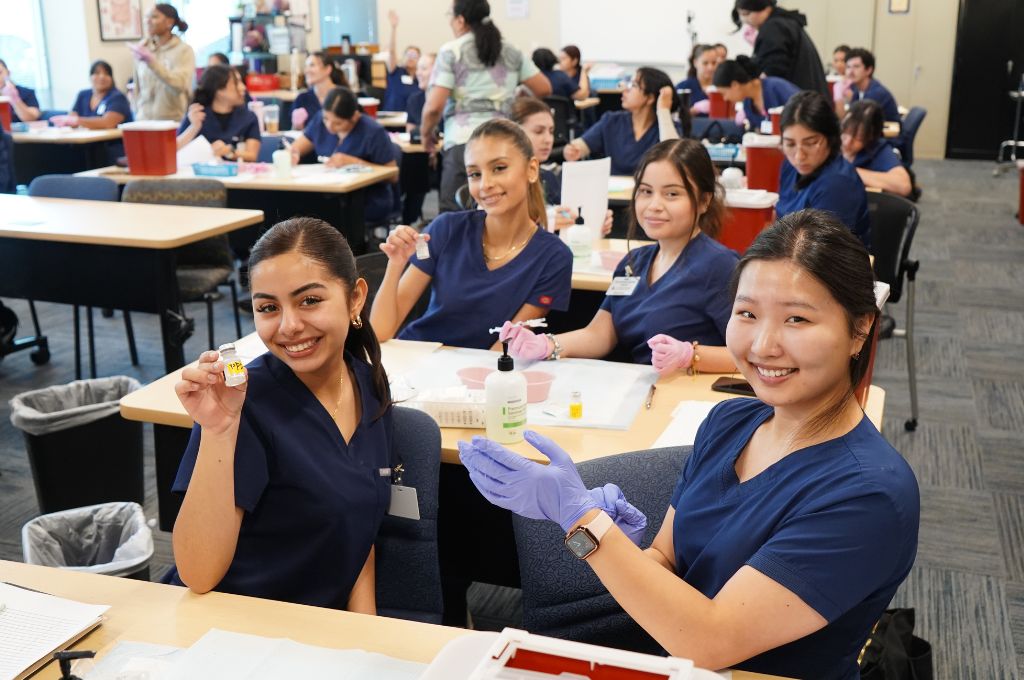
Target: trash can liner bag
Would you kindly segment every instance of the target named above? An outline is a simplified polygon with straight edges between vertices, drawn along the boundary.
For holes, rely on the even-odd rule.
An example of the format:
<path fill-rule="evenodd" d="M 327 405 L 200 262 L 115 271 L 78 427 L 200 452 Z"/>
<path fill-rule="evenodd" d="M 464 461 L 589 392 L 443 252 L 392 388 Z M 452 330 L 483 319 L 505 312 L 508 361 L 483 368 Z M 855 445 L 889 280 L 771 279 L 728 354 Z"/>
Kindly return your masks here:
<path fill-rule="evenodd" d="M 76 381 L 63 385 L 58 385 L 19 394 L 10 401 L 11 411 L 10 421 L 13 425 L 29 434 L 39 436 L 94 422 L 118 412 L 120 398 L 141 387 L 139 381 L 127 376 L 114 376 L 106 378 Z"/>

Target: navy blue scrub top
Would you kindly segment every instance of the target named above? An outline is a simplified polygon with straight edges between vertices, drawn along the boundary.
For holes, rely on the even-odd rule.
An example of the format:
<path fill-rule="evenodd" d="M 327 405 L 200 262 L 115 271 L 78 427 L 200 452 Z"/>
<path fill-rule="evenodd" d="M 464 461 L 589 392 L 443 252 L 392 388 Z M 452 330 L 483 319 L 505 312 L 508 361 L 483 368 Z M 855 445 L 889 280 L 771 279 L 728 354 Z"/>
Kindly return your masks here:
<path fill-rule="evenodd" d="M 675 85 L 677 91 L 681 89 L 690 89 L 690 107 L 699 102 L 709 98 L 702 88 L 699 79 L 696 77 L 684 79 Z"/>
<path fill-rule="evenodd" d="M 549 80 L 552 88 L 551 94 L 555 96 L 561 96 L 571 100 L 574 94 L 579 88 L 578 84 L 574 83 L 572 78 L 562 71 L 556 70 L 551 70 L 547 71 L 542 71 L 543 75 Z"/>
<path fill-rule="evenodd" d="M 488 333 L 488 328 L 499 326 L 513 318 L 524 304 L 562 311 L 568 309 L 571 288 L 572 252 L 556 235 L 539 228 L 521 252 L 513 259 L 497 269 L 488 270 L 483 255 L 482 242 L 486 213 L 482 211 L 444 212 L 428 226 L 430 259 L 420 260 L 413 257 L 409 263 L 432 277 L 430 303 L 424 315 L 407 325 L 398 336 L 403 339 L 441 342 L 450 346 L 489 349 L 498 337 Z"/>
<path fill-rule="evenodd" d="M 244 511 L 236 551 L 229 569 L 215 590 L 225 592 L 344 610 L 351 591 L 375 541 L 390 499 L 390 480 L 378 471 L 392 466 L 392 413 L 376 418 L 380 403 L 375 393 L 369 364 L 346 353 L 344 358 L 355 376 L 362 414 L 350 441 L 346 444 L 330 414 L 286 364 L 268 352 L 248 364 L 248 386 L 237 439 L 234 465 L 235 505 Z M 195 424 L 172 490 L 179 495 L 186 493 L 197 459 L 202 430 Z M 176 570 L 169 582 L 182 584 Z"/>
<path fill-rule="evenodd" d="M 317 112 L 321 111 L 322 107 L 321 103 L 312 87 L 297 95 L 292 105 L 293 112 L 297 108 L 302 108 L 306 109 L 308 116 L 307 120 L 311 119 Z"/>
<path fill-rule="evenodd" d="M 854 167 L 879 172 L 887 172 L 902 165 L 901 159 L 896 151 L 886 139 L 879 139 L 870 149 L 866 148 L 859 151 L 853 162 Z"/>
<path fill-rule="evenodd" d="M 245 106 L 237 106 L 228 114 L 219 114 L 214 112 L 211 107 L 206 107 L 204 120 L 199 134 L 205 137 L 211 144 L 215 141 L 220 141 L 233 146 L 250 139 L 261 140 L 258 120 L 253 112 L 249 111 Z M 183 134 L 190 124 L 187 113 L 179 126 L 177 134 Z"/>
<path fill-rule="evenodd" d="M 590 158 L 611 157 L 611 175 L 632 175 L 644 154 L 660 141 L 657 121 L 655 119 L 639 140 L 635 139 L 631 113 L 627 111 L 608 111 L 597 122 L 584 133 L 582 139 L 590 150 Z M 682 137 L 682 131 L 676 123 L 677 130 Z"/>
<path fill-rule="evenodd" d="M 871 246 L 870 227 L 865 188 L 853 165 L 846 161 L 840 153 L 836 158 L 819 168 L 811 182 L 800 190 L 796 185 L 799 175 L 794 167 L 787 160 L 783 161 L 780 172 L 780 184 L 779 199 L 776 205 L 777 218 L 807 208 L 813 208 L 831 212 L 858 237 L 870 252 Z"/>
<path fill-rule="evenodd" d="M 16 84 L 16 89 L 20 98 L 26 106 L 39 108 L 39 102 L 33 89 L 27 88 Z M 14 105 L 9 105 L 12 123 L 21 122 L 21 120 L 16 111 Z"/>
<path fill-rule="evenodd" d="M 615 270 L 615 277 L 626 276 L 626 267 L 630 264 L 634 276 L 640 277 L 632 296 L 606 296 L 600 308 L 611 313 L 618 342 L 618 355 L 630 355 L 634 363 L 649 364 L 653 355 L 646 341 L 657 334 L 666 334 L 680 341 L 698 341 L 701 345 L 724 346 L 726 329 L 732 310 L 732 301 L 729 295 L 729 283 L 739 257 L 736 253 L 703 233 L 692 240 L 680 256 L 652 287 L 649 282 L 650 268 L 659 250 L 658 243 L 633 250 L 631 256 L 623 259 Z"/>
<path fill-rule="evenodd" d="M 407 123 L 414 125 L 418 127 L 421 123 L 422 116 L 422 112 L 425 102 L 426 91 L 418 89 L 407 98 L 405 110 L 407 114 Z"/>
<path fill-rule="evenodd" d="M 762 86 L 762 93 L 765 109 L 763 114 L 756 109 L 752 99 L 748 98 L 743 101 L 744 112 L 752 130 L 758 130 L 762 121 L 768 117 L 768 109 L 785 106 L 791 97 L 800 91 L 797 86 L 782 78 L 770 76 L 761 78 Z"/>
<path fill-rule="evenodd" d="M 920 510 L 919 489 L 914 474 L 902 456 L 883 437 L 865 416 L 847 435 L 793 452 L 754 477 L 740 484 L 735 471 L 736 461 L 758 427 L 774 414 L 773 408 L 756 399 L 735 398 L 716 404 L 698 430 L 693 451 L 684 465 L 670 505 L 675 509 L 673 540 L 677 575 L 708 597 L 713 599 L 734 574 L 747 564 L 789 590 L 829 622 L 823 629 L 735 665 L 737 669 L 789 677 L 858 680 L 857 656 L 870 631 L 909 572 L 916 556 Z"/>
<path fill-rule="evenodd" d="M 545 196 L 545 201 L 547 205 L 561 205 L 561 182 L 560 177 L 552 170 L 540 168 L 540 176 Z"/>
<path fill-rule="evenodd" d="M 129 103 L 125 95 L 116 88 L 112 88 L 104 96 L 94 109 L 90 106 L 93 93 L 92 89 L 84 89 L 78 93 L 72 111 L 81 117 L 99 117 L 108 112 L 115 112 L 124 116 L 124 122 L 131 122 L 133 118 Z"/>
<path fill-rule="evenodd" d="M 862 92 L 856 86 L 851 84 L 849 90 L 853 95 L 852 101 L 871 100 L 876 102 L 882 110 L 885 121 L 901 122 L 901 118 L 896 101 L 890 91 L 876 79 L 872 78 L 869 83 L 867 90 Z"/>
<path fill-rule="evenodd" d="M 337 134 L 330 132 L 323 123 L 323 111 L 318 109 L 309 119 L 303 131 L 303 135 L 311 142 L 314 148 L 314 153 L 318 156 L 329 156 L 333 154 L 339 145 L 339 139 Z"/>
<path fill-rule="evenodd" d="M 407 72 L 404 66 L 399 65 L 387 75 L 386 88 L 381 110 L 388 111 L 404 111 L 409 97 L 415 92 L 419 90 L 415 75 Z"/>

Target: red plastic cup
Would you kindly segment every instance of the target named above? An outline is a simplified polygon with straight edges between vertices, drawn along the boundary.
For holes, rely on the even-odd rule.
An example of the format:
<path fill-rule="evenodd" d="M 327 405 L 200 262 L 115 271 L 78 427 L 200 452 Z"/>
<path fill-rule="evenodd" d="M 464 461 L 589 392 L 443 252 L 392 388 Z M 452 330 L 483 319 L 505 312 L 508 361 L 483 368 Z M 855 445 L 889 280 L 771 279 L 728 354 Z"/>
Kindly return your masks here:
<path fill-rule="evenodd" d="M 363 112 L 375 119 L 377 118 L 377 115 L 380 104 L 380 100 L 372 97 L 358 97 L 358 104 L 362 107 Z"/>
<path fill-rule="evenodd" d="M 729 118 L 728 106 L 722 94 L 716 90 L 708 90 L 707 94 L 710 102 L 709 107 L 709 114 L 711 118 Z"/>
<path fill-rule="evenodd" d="M 123 140 L 129 167 L 130 174 L 159 176 L 170 175 L 177 172 L 176 145 L 176 131 L 179 123 L 172 121 L 138 121 L 119 125 L 123 133 Z"/>
<path fill-rule="evenodd" d="M 5 131 L 10 132 L 12 123 L 11 108 L 8 100 L 5 96 L 0 99 L 0 126 Z"/>

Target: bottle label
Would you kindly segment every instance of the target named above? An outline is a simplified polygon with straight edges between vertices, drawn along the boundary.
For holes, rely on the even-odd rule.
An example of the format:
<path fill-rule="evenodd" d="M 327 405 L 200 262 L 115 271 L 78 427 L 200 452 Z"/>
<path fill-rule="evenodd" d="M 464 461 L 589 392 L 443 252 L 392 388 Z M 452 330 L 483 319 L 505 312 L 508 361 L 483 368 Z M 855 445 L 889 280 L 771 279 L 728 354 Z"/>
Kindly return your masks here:
<path fill-rule="evenodd" d="M 526 422 L 527 406 L 526 402 L 517 400 L 508 403 L 502 406 L 502 428 L 507 430 L 525 427 Z"/>
<path fill-rule="evenodd" d="M 241 361 L 234 360 L 230 362 L 225 365 L 225 372 L 232 374 L 244 374 L 244 366 Z"/>

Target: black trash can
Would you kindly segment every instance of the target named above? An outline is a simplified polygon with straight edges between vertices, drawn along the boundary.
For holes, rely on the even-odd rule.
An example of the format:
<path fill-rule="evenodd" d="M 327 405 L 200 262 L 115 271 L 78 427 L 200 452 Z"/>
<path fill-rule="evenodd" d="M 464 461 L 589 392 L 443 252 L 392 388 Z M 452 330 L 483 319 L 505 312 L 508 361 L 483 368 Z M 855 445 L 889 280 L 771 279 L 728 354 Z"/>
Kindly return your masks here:
<path fill-rule="evenodd" d="M 23 431 L 41 514 L 113 501 L 144 502 L 143 462 L 142 456 L 143 423 L 124 420 L 119 413 L 119 399 L 140 386 L 139 382 L 127 376 L 77 381 L 20 394 L 11 400 L 11 423 Z"/>

